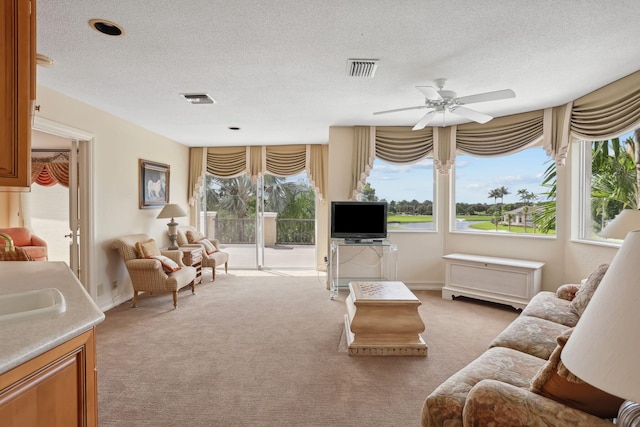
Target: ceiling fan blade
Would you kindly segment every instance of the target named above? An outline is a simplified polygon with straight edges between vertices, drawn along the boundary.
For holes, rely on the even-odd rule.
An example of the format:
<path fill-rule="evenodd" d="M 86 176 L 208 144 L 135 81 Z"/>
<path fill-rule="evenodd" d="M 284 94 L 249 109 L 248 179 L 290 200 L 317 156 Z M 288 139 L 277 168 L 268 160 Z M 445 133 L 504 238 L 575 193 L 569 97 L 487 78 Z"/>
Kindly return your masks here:
<path fill-rule="evenodd" d="M 461 105 L 482 102 L 498 100 L 505 99 L 514 98 L 515 94 L 513 90 L 508 89 L 490 92 L 489 92 L 457 98 L 457 102 Z"/>
<path fill-rule="evenodd" d="M 416 89 L 422 93 L 425 97 L 426 98 L 432 101 L 442 101 L 443 99 L 441 95 L 439 94 L 438 90 L 433 87 L 429 86 L 416 86 Z"/>
<path fill-rule="evenodd" d="M 482 124 L 486 123 L 492 119 L 493 117 L 483 113 L 467 108 L 459 106 L 453 106 L 449 111 L 458 115 L 474 121 Z"/>
<path fill-rule="evenodd" d="M 404 108 L 389 110 L 375 112 L 372 114 L 376 115 L 404 111 L 420 109 L 428 108 L 427 107 L 426 105 L 422 105 L 420 106 L 408 107 Z"/>
<path fill-rule="evenodd" d="M 438 111 L 434 110 L 430 112 L 429 112 L 424 116 L 420 119 L 412 129 L 413 130 L 420 130 L 426 127 L 436 115 Z"/>

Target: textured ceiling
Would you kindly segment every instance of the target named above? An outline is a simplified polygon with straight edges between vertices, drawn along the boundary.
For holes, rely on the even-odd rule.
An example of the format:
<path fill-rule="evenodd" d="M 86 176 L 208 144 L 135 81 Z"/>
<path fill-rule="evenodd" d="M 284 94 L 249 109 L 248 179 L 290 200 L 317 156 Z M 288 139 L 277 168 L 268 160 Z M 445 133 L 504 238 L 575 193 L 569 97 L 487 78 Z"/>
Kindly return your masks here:
<path fill-rule="evenodd" d="M 563 104 L 640 69 L 640 24 L 640 2 L 619 0 L 492 1 L 366 0 L 154 0 L 149 2 L 116 0 L 38 0 L 38 51 L 56 61 L 53 68 L 38 67 L 38 83 L 188 146 L 327 143 L 329 126 L 414 125 L 426 111 L 421 110 L 373 116 L 374 111 L 421 105 L 425 100 L 414 86 L 433 85 L 433 79 L 448 78 L 447 88 L 461 96 L 509 88 L 514 90 L 517 98 L 472 105 L 477 110 L 495 117 Z M 348 58 L 380 59 L 375 78 L 346 77 Z M 96 17 L 120 24 L 125 30 L 124 37 L 108 37 L 89 28 L 88 21 Z M 210 105 L 189 105 L 179 93 L 208 92 L 218 103 Z M 466 122 L 450 114 L 438 123 L 448 125 Z M 230 126 L 241 127 L 239 131 L 228 130 Z"/>

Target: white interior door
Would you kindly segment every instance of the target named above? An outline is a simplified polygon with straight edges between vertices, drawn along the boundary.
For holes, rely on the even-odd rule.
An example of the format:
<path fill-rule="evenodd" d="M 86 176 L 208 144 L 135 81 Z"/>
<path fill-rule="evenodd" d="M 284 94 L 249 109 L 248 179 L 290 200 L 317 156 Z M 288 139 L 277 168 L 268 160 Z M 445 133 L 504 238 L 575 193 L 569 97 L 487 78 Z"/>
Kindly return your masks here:
<path fill-rule="evenodd" d="M 79 279 L 80 277 L 80 245 L 79 238 L 81 213 L 79 207 L 79 185 L 78 181 L 79 157 L 78 155 L 79 145 L 77 140 L 71 140 L 71 149 L 69 163 L 69 227 L 70 233 L 64 237 L 70 238 L 69 247 L 69 266 Z"/>

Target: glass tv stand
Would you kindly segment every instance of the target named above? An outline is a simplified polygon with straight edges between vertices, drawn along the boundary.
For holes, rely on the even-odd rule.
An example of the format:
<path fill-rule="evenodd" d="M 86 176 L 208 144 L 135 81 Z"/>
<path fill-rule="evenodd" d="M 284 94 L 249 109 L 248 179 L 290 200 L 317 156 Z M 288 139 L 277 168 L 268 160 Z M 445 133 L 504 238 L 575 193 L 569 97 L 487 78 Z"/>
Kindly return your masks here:
<path fill-rule="evenodd" d="M 335 299 L 338 295 L 340 289 L 348 289 L 349 283 L 355 281 L 395 281 L 397 277 L 397 246 L 386 239 L 380 240 L 362 240 L 356 241 L 341 239 L 331 239 L 329 263 L 330 298 Z"/>

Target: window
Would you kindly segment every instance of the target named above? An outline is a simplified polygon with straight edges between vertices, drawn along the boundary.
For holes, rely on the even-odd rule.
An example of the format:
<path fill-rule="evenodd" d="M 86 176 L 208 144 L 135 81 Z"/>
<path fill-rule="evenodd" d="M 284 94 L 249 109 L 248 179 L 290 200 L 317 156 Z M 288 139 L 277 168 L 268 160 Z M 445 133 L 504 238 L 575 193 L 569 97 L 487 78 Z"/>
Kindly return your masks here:
<path fill-rule="evenodd" d="M 399 165 L 376 159 L 360 195 L 362 200 L 371 201 L 388 201 L 388 232 L 405 231 L 421 231 L 434 230 L 434 173 L 433 160 L 429 157 L 415 163 Z"/>
<path fill-rule="evenodd" d="M 579 186 L 577 230 L 578 238 L 584 240 L 602 241 L 607 240 L 597 235 L 622 209 L 638 209 L 638 190 L 636 158 L 635 152 L 637 145 L 633 132 L 629 132 L 618 137 L 603 141 L 578 141 L 575 146 L 578 157 L 577 182 Z"/>
<path fill-rule="evenodd" d="M 555 234 L 555 166 L 542 147 L 531 147 L 513 154 L 496 157 L 479 157 L 468 155 L 457 155 L 454 164 L 455 222 L 452 227 L 455 231 L 472 232 L 534 234 Z"/>

